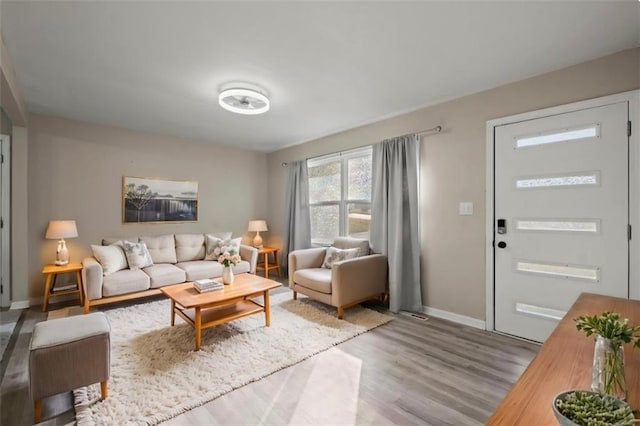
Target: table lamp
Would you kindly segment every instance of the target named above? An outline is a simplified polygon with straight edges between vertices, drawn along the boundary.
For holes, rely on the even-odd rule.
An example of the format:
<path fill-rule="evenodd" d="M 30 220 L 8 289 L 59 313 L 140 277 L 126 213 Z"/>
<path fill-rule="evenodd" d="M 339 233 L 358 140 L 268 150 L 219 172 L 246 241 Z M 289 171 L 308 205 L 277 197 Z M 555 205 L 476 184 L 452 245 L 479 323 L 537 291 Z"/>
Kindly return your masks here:
<path fill-rule="evenodd" d="M 69 255 L 64 238 L 73 238 L 78 237 L 76 222 L 73 220 L 54 220 L 49 222 L 45 237 L 47 239 L 59 239 L 56 254 L 56 259 L 55 264 L 59 266 L 67 265 L 69 262 Z"/>
<path fill-rule="evenodd" d="M 253 246 L 257 248 L 263 248 L 263 241 L 260 235 L 260 231 L 268 231 L 266 221 L 262 220 L 253 220 L 249 221 L 248 232 L 256 232 L 256 235 L 253 240 Z"/>

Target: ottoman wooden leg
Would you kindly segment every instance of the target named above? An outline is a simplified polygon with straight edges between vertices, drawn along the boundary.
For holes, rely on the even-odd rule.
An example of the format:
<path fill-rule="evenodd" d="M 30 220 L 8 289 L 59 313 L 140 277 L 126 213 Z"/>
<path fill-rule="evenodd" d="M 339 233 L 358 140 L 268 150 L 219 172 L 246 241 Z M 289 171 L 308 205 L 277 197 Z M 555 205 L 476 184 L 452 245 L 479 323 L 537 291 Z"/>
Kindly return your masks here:
<path fill-rule="evenodd" d="M 295 291 L 293 291 L 293 300 L 297 300 L 297 292 Z"/>
<path fill-rule="evenodd" d="M 108 394 L 107 381 L 104 381 L 100 382 L 101 395 L 101 399 L 104 400 L 107 398 Z"/>
<path fill-rule="evenodd" d="M 34 423 L 39 423 L 41 419 L 42 411 L 42 400 L 38 400 L 34 402 Z"/>

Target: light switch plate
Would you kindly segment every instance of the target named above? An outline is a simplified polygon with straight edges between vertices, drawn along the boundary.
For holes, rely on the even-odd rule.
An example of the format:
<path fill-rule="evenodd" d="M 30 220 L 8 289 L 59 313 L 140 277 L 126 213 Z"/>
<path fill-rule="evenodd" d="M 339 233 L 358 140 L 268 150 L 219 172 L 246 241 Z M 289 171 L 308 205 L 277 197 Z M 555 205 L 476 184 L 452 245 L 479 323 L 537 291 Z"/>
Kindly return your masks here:
<path fill-rule="evenodd" d="M 471 202 L 460 202 L 459 205 L 459 215 L 473 215 L 473 203 Z"/>

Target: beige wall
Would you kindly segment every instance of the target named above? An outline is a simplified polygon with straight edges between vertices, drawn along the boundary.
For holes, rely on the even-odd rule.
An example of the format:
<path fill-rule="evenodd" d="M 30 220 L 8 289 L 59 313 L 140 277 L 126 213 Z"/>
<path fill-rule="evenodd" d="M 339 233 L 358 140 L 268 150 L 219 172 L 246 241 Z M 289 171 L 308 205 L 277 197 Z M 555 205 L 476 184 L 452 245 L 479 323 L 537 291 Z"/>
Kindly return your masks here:
<path fill-rule="evenodd" d="M 27 283 L 29 259 L 30 253 L 27 235 L 28 229 L 28 161 L 28 132 L 25 127 L 13 126 L 13 136 L 11 144 L 11 196 L 12 202 L 11 237 L 11 301 L 23 301 L 28 298 Z"/>
<path fill-rule="evenodd" d="M 12 133 L 12 124 L 10 119 L 6 113 L 3 108 L 0 107 L 0 134 L 11 135 Z"/>
<path fill-rule="evenodd" d="M 485 166 L 486 120 L 640 88 L 640 49 L 636 48 L 578 65 L 447 102 L 269 154 L 268 159 L 269 187 L 269 225 L 272 232 L 268 243 L 280 246 L 285 214 L 284 210 L 286 179 L 286 169 L 281 166 L 282 162 L 303 159 L 378 142 L 387 138 L 440 125 L 444 128 L 441 134 L 424 137 L 421 144 L 420 212 L 423 305 L 479 319 L 485 319 Z M 474 202 L 474 216 L 458 216 L 458 204 L 461 200 Z"/>
<path fill-rule="evenodd" d="M 79 238 L 67 241 L 72 261 L 79 261 L 90 252 L 90 244 L 99 244 L 103 237 L 150 235 L 173 233 L 232 230 L 235 235 L 244 235 L 248 242 L 250 236 L 245 230 L 250 219 L 266 217 L 267 209 L 263 182 L 266 175 L 266 154 L 170 137 L 149 134 L 55 118 L 31 115 L 29 124 L 28 171 L 28 240 L 30 248 L 28 292 L 18 293 L 30 298 L 32 302 L 39 303 L 43 289 L 41 270 L 43 264 L 54 261 L 56 241 L 43 239 L 49 219 L 74 219 L 77 223 Z M 173 224 L 122 224 L 122 176 L 157 177 L 181 180 L 197 180 L 199 184 L 199 221 L 195 223 Z"/>
<path fill-rule="evenodd" d="M 23 126 L 27 124 L 28 118 L 28 113 L 26 104 L 21 94 L 14 69 L 6 48 L 0 36 L 0 104 L 14 125 Z"/>

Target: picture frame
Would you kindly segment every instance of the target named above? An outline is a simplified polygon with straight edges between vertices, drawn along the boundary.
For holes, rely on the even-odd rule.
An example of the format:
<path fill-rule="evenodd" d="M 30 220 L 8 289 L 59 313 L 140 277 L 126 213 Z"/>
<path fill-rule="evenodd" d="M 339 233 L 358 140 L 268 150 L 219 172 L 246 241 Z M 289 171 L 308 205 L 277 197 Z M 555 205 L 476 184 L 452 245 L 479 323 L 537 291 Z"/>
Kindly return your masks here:
<path fill-rule="evenodd" d="M 161 178 L 131 177 L 123 175 L 122 196 L 122 216 L 124 224 L 141 223 L 167 223 L 198 222 L 198 181 L 184 181 Z"/>

